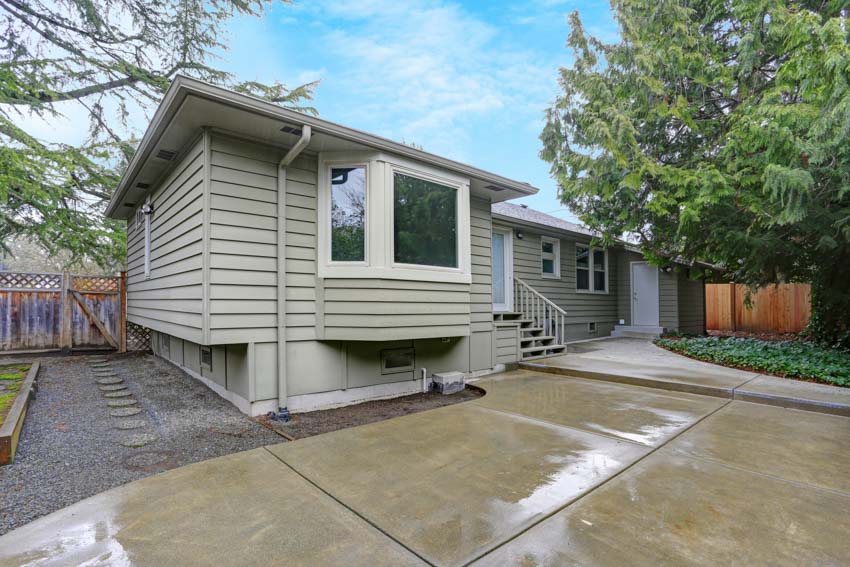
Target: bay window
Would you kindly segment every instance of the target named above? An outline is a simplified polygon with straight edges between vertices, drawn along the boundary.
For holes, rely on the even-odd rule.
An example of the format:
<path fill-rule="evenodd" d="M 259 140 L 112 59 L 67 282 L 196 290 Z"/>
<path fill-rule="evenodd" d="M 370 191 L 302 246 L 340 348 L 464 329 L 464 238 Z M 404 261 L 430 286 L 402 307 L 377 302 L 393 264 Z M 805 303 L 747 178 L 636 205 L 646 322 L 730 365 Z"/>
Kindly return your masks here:
<path fill-rule="evenodd" d="M 394 263 L 454 268 L 458 268 L 457 231 L 457 189 L 427 180 L 396 172 L 393 176 L 393 223 Z"/>
<path fill-rule="evenodd" d="M 318 228 L 318 276 L 334 278 L 380 278 L 471 283 L 471 269 L 469 180 L 433 167 L 395 156 L 369 152 L 325 152 L 319 155 Z"/>
<path fill-rule="evenodd" d="M 607 250 L 583 245 L 576 244 L 576 290 L 585 292 L 606 293 L 608 290 L 608 278 L 607 273 L 608 263 Z"/>
<path fill-rule="evenodd" d="M 330 178 L 331 188 L 330 206 L 331 262 L 365 262 L 366 200 L 366 167 L 360 165 L 354 167 L 337 167 L 331 168 Z"/>

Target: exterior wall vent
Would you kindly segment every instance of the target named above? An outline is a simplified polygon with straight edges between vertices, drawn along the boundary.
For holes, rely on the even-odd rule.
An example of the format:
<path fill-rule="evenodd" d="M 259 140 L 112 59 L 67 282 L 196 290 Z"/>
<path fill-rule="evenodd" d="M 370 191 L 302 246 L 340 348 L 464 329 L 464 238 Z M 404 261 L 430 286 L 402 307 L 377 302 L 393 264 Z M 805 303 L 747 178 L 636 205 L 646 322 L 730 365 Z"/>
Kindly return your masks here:
<path fill-rule="evenodd" d="M 147 189 L 151 186 L 150 185 L 149 183 L 140 182 L 136 184 L 136 187 L 142 189 Z"/>
<path fill-rule="evenodd" d="M 485 188 L 489 190 L 498 192 L 499 191 L 503 191 L 504 189 L 505 188 L 493 185 L 487 185 Z"/>
<path fill-rule="evenodd" d="M 170 359 L 170 336 L 163 333 L 159 333 L 159 344 L 160 356 L 164 358 Z"/>
<path fill-rule="evenodd" d="M 297 136 L 301 136 L 302 132 L 303 131 L 299 128 L 294 127 L 290 126 L 283 126 L 280 131 L 285 133 L 290 134 Z"/>
<path fill-rule="evenodd" d="M 596 322 L 589 322 L 588 325 L 588 333 L 596 333 L 597 331 L 597 327 Z"/>
<path fill-rule="evenodd" d="M 177 156 L 177 152 L 172 150 L 160 149 L 157 153 L 155 157 L 161 159 L 168 161 L 173 161 Z"/>

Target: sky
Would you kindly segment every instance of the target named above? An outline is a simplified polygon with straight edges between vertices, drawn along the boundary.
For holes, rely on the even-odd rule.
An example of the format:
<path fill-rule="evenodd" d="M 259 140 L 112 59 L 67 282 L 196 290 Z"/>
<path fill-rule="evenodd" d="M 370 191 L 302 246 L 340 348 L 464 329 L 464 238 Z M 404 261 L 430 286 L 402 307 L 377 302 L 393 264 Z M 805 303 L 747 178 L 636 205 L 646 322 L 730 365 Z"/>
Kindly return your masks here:
<path fill-rule="evenodd" d="M 578 9 L 587 32 L 607 41 L 616 40 L 617 30 L 607 0 L 529 0 L 525 2 L 438 0 L 298 0 L 293 4 L 275 3 L 263 18 L 243 17 L 228 22 L 228 49 L 215 64 L 233 73 L 238 80 L 278 81 L 293 86 L 320 79 L 313 104 L 323 118 L 392 139 L 421 145 L 425 150 L 528 183 L 540 189 L 539 195 L 515 201 L 568 220 L 576 220 L 558 199 L 548 165 L 538 157 L 544 112 L 557 95 L 558 68 L 569 64 L 572 56 L 566 47 L 567 14 Z M 70 110 L 64 119 L 30 123 L 33 132 L 48 140 L 72 142 L 87 129 L 87 117 Z M 141 134 L 147 124 L 145 116 L 135 118 Z"/>
<path fill-rule="evenodd" d="M 550 178 L 548 165 L 538 157 L 544 112 L 557 95 L 558 68 L 570 63 L 571 56 L 566 46 L 568 12 L 578 10 L 589 33 L 610 41 L 618 32 L 607 1 L 585 0 L 533 0 L 529 2 L 422 0 L 359 0 L 355 2 L 300 0 L 294 5 L 275 4 L 264 19 L 243 17 L 232 22 L 229 52 L 223 53 L 222 65 L 244 80 L 279 81 L 291 86 L 319 79 L 314 105 L 323 118 L 399 141 L 418 144 L 428 151 L 534 185 L 541 190 L 538 195 L 516 201 L 565 219 L 576 220 L 557 199 L 555 182 Z"/>

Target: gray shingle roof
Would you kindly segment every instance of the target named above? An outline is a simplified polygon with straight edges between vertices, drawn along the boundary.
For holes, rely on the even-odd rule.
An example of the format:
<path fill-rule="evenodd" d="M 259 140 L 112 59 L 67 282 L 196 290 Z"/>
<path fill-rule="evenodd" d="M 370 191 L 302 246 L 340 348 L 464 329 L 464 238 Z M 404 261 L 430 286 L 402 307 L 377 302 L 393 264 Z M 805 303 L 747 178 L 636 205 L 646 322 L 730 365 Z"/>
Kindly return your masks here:
<path fill-rule="evenodd" d="M 491 212 L 495 214 L 545 226 L 590 236 L 595 236 L 594 232 L 582 225 L 570 222 L 527 207 L 507 202 L 502 202 L 491 205 Z"/>

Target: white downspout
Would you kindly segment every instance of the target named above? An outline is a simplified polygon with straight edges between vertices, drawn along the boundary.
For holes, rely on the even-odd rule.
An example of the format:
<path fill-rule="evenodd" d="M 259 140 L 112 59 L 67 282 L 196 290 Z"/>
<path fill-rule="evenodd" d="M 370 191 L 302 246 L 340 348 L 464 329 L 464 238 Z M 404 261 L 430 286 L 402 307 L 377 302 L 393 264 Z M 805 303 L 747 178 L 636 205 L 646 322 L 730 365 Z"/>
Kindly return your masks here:
<path fill-rule="evenodd" d="M 287 387 L 286 326 L 286 302 L 285 298 L 286 290 L 286 188 L 287 166 L 298 157 L 310 142 L 312 133 L 310 125 L 303 125 L 301 129 L 301 137 L 279 162 L 278 167 L 277 190 L 278 195 L 277 218 L 277 258 L 278 262 L 277 277 L 277 322 L 278 354 L 277 360 L 278 376 L 278 416 L 288 421 L 287 400 L 288 396 Z"/>

